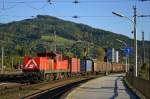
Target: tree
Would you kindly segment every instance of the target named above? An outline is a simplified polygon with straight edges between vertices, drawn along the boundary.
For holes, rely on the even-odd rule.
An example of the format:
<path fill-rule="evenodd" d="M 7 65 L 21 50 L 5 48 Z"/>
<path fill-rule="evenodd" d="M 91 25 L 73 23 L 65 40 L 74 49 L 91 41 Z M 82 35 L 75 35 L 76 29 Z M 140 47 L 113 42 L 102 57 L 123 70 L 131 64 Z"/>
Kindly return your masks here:
<path fill-rule="evenodd" d="M 69 59 L 74 57 L 74 54 L 73 53 L 69 51 L 65 51 L 64 56 L 64 57 L 69 58 Z"/>
<path fill-rule="evenodd" d="M 139 77 L 143 78 L 144 79 L 148 79 L 148 64 L 144 63 L 141 67 L 139 71 Z"/>
<path fill-rule="evenodd" d="M 105 53 L 104 49 L 100 47 L 96 49 L 96 57 L 98 61 L 104 61 Z"/>

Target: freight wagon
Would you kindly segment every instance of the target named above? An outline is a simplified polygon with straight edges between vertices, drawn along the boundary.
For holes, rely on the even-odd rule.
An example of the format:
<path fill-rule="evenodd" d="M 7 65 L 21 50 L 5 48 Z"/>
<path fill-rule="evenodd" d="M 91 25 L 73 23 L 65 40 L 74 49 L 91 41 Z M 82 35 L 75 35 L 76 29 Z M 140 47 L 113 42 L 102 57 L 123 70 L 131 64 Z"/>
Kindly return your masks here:
<path fill-rule="evenodd" d="M 94 66 L 94 72 L 97 73 L 111 72 L 124 72 L 125 68 L 125 65 L 124 64 L 114 63 L 110 63 L 102 62 L 95 60 L 93 60 L 94 64 L 93 68 Z"/>
<path fill-rule="evenodd" d="M 112 66 L 113 70 L 112 68 L 112 72 L 125 72 L 125 65 L 123 64 L 117 63 L 113 63 Z"/>
<path fill-rule="evenodd" d="M 99 73 L 111 72 L 112 68 L 111 63 L 102 62 L 95 60 L 94 61 L 93 60 L 94 64 L 93 68 L 94 66 L 94 72 Z"/>
<path fill-rule="evenodd" d="M 80 59 L 76 58 L 72 58 L 71 61 L 70 67 L 71 71 L 72 74 L 76 74 L 80 72 Z"/>

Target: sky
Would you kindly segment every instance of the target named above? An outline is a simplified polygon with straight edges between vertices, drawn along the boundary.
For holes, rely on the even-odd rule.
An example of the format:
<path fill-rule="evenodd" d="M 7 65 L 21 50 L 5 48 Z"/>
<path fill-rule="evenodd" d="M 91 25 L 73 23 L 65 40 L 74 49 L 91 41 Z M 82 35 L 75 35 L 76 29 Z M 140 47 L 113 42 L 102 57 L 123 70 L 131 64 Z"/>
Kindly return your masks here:
<path fill-rule="evenodd" d="M 143 15 L 150 15 L 150 1 L 142 2 L 138 0 L 77 0 L 81 3 L 76 4 L 71 2 L 75 1 L 73 0 L 52 0 L 52 4 L 51 4 L 47 2 L 49 0 L 0 0 L 0 23 L 6 23 L 14 21 L 17 21 L 25 19 L 32 18 L 38 14 L 42 15 L 46 15 L 55 16 L 62 19 L 72 21 L 77 23 L 81 23 L 86 24 L 95 28 L 103 29 L 109 31 L 111 31 L 118 34 L 122 34 L 127 36 L 131 38 L 133 38 L 133 34 L 131 32 L 133 29 L 133 23 L 127 19 L 118 17 L 112 14 L 112 12 L 118 12 L 123 14 L 131 19 L 133 19 L 133 5 L 136 5 L 137 9 L 137 14 L 138 16 Z M 143 30 L 145 34 L 145 40 L 150 40 L 150 17 L 140 18 L 142 17 L 137 17 L 137 36 L 138 40 L 142 39 L 141 35 Z M 72 16 L 79 16 L 79 18 L 72 18 Z"/>

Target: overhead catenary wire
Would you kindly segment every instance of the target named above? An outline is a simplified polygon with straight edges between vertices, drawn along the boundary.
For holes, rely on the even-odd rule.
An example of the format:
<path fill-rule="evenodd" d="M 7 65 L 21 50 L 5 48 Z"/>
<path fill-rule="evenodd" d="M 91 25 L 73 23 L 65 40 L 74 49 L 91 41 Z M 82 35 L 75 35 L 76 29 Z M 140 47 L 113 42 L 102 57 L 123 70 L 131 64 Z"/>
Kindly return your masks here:
<path fill-rule="evenodd" d="M 69 17 L 77 19 L 78 18 L 106 18 L 104 17 L 108 18 L 111 17 L 109 18 L 113 17 L 113 18 L 116 16 L 106 15 L 53 15 L 54 17 Z M 3 16 L 10 17 L 24 17 L 35 18 L 38 16 L 29 16 L 15 15 L 0 15 L 2 18 Z M 48 15 L 48 16 L 52 16 L 52 15 Z M 131 17 L 133 16 L 128 16 Z"/>
<path fill-rule="evenodd" d="M 116 1 L 112 0 L 58 0 L 60 1 L 56 0 L 49 0 L 39 1 L 35 0 L 31 0 L 29 1 L 15 1 L 9 2 L 11 1 L 5 1 L 5 3 L 10 3 L 8 4 L 15 3 L 31 3 L 29 4 L 34 3 L 41 3 L 45 2 L 52 3 L 77 3 L 75 4 L 80 3 L 115 3 L 128 2 L 135 2 L 138 0 L 114 0 Z"/>
<path fill-rule="evenodd" d="M 35 10 L 40 10 L 45 8 L 47 4 L 48 3 L 44 3 L 41 7 L 38 8 L 31 5 L 29 4 L 31 3 L 24 2 L 20 3 L 23 4 L 26 6 Z M 6 7 L 6 6 L 2 8 L 0 8 L 0 10 L 8 10 L 16 7 L 20 5 L 19 3 L 16 3 L 15 5 L 15 3 L 9 7 Z"/>
<path fill-rule="evenodd" d="M 133 1 L 129 0 L 122 1 L 118 0 L 113 1 L 111 0 L 41 0 L 43 1 L 37 0 L 39 1 L 35 0 L 25 1 L 26 0 L 20 1 L 22 0 L 18 1 L 14 1 L 10 2 L 11 1 L 2 0 L 5 1 L 4 4 L 5 11 L 7 9 L 11 9 L 12 8 L 17 6 L 15 5 L 23 4 L 35 10 L 39 11 L 40 9 L 44 9 L 49 2 L 52 4 L 55 3 L 101 3 L 105 2 L 110 3 L 114 2 L 112 3 L 119 2 L 134 2 L 139 0 L 131 0 Z M 110 17 L 114 18 L 114 16 L 106 15 L 102 15 L 104 16 L 100 15 L 91 15 L 93 16 L 87 15 L 59 15 L 61 16 L 57 15 L 56 16 L 54 15 L 56 17 L 70 17 L 75 19 L 82 18 L 112 18 Z M 28 16 L 12 15 L 1 15 L 2 18 L 4 16 L 9 17 L 34 17 L 32 16 Z M 45 3 L 43 6 L 38 8 L 33 6 L 32 3 Z M 6 8 L 6 4 L 9 3 L 17 3 L 11 7 L 7 8 Z M 143 17 L 142 15 L 141 17 Z"/>
<path fill-rule="evenodd" d="M 72 18 L 72 19 L 81 19 L 84 18 L 85 19 L 85 18 L 88 18 L 88 19 L 90 18 L 90 19 L 101 19 L 101 18 L 109 19 L 109 18 L 115 18 L 115 16 L 111 16 L 111 15 L 93 15 L 93 16 L 90 16 L 90 15 L 48 15 L 48 16 L 56 17 L 56 18 Z M 29 19 L 34 19 L 34 18 L 37 18 L 38 15 L 35 16 L 33 15 L 33 16 L 32 15 L 31 16 L 22 16 L 22 15 L 0 15 L 0 17 L 22 18 L 18 20 L 24 20 L 22 19 L 23 17 L 24 19 L 29 18 Z M 6 22 L 4 23 L 5 24 L 5 23 L 9 23 L 9 22 Z M 128 16 L 128 17 L 132 17 L 132 16 Z M 10 22 L 12 22 L 10 21 Z"/>
<path fill-rule="evenodd" d="M 26 0 L 20 1 L 10 1 L 12 2 L 3 0 L 3 8 L 0 9 L 2 10 L 6 10 L 14 8 L 19 5 L 22 4 L 26 5 L 26 6 L 35 10 L 40 10 L 45 8 L 46 6 L 46 4 L 51 4 L 55 3 L 53 4 L 62 3 L 72 3 L 76 4 L 81 3 L 117 3 L 121 2 L 119 3 L 124 2 L 133 2 L 138 0 L 131 0 L 133 1 L 128 0 L 124 1 L 117 0 L 113 1 L 115 0 L 111 1 L 113 0 L 58 0 L 60 1 L 56 0 L 46 0 L 42 1 L 44 0 L 40 1 L 35 0 L 25 1 Z M 38 3 L 42 4 L 43 3 L 47 3 L 45 4 L 41 7 L 40 8 L 34 7 L 32 4 L 34 3 Z M 8 7 L 6 8 L 7 3 L 8 4 L 15 4 L 10 7 Z"/>
<path fill-rule="evenodd" d="M 28 3 L 24 3 L 25 5 L 35 10 L 40 10 L 45 8 L 47 4 L 47 3 L 42 5 L 42 6 L 38 8 L 34 7 Z"/>
<path fill-rule="evenodd" d="M 131 0 L 133 1 L 129 0 L 123 0 L 125 1 L 117 0 L 113 1 L 115 0 L 58 0 L 60 1 L 56 0 L 49 0 L 39 1 L 35 0 L 25 1 L 26 0 L 22 1 L 10 1 L 12 2 L 8 1 L 3 0 L 3 1 L 0 2 L 1 3 L 3 3 L 3 8 L 1 9 L 8 9 L 16 7 L 18 3 L 19 4 L 26 4 L 26 5 L 31 7 L 35 9 L 39 9 L 37 8 L 36 8 L 28 4 L 39 3 L 47 3 L 51 4 L 56 3 L 54 4 L 59 3 L 76 3 L 74 4 L 83 3 L 115 3 L 130 2 L 136 2 L 139 0 Z M 13 7 L 5 8 L 5 7 L 6 4 L 17 4 L 15 5 L 11 6 Z"/>
<path fill-rule="evenodd" d="M 150 19 L 150 15 L 139 15 L 138 17 L 144 18 L 149 17 Z"/>
<path fill-rule="evenodd" d="M 127 2 L 132 2 L 130 0 L 126 1 L 121 1 L 117 0 L 119 1 L 104 0 L 58 0 L 60 1 L 54 0 L 48 0 L 40 1 L 34 0 L 30 1 L 32 0 L 28 1 L 11 1 L 13 2 L 3 0 L 3 1 L 0 2 L 1 3 L 4 5 L 2 6 L 1 10 L 6 10 L 14 8 L 19 5 L 22 4 L 24 4 L 29 7 L 35 10 L 39 10 L 45 7 L 46 4 L 44 5 L 40 8 L 33 7 L 33 6 L 29 4 L 40 3 L 40 4 L 43 3 L 55 4 L 60 3 L 72 3 L 76 4 L 81 3 L 112 3 Z M 15 4 L 10 7 L 6 7 L 7 4 Z"/>
<path fill-rule="evenodd" d="M 150 0 L 138 0 L 142 2 L 150 1 Z"/>
<path fill-rule="evenodd" d="M 8 10 L 14 8 L 20 4 L 15 4 L 9 7 L 6 7 L 0 8 L 2 10 Z"/>

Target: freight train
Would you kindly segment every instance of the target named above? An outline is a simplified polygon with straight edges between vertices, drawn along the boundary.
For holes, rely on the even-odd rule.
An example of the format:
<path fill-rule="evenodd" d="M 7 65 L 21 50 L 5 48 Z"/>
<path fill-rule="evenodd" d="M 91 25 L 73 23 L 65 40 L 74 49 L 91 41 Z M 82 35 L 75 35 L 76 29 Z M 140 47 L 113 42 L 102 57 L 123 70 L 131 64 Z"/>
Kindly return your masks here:
<path fill-rule="evenodd" d="M 123 64 L 109 63 L 104 62 L 100 62 L 96 60 L 87 59 L 71 58 L 72 59 L 64 58 L 61 54 L 57 53 L 50 52 L 47 52 L 43 53 L 38 53 L 36 57 L 32 57 L 26 56 L 24 57 L 22 71 L 23 69 L 24 75 L 32 82 L 37 81 L 48 80 L 46 81 L 59 79 L 63 78 L 66 78 L 75 75 L 89 74 L 96 73 L 114 72 L 123 72 L 125 69 Z"/>

